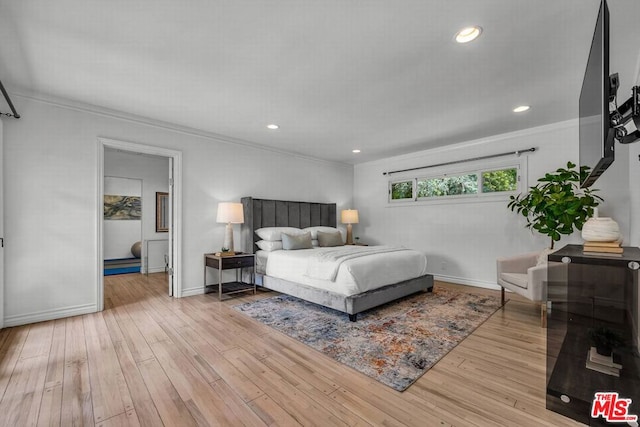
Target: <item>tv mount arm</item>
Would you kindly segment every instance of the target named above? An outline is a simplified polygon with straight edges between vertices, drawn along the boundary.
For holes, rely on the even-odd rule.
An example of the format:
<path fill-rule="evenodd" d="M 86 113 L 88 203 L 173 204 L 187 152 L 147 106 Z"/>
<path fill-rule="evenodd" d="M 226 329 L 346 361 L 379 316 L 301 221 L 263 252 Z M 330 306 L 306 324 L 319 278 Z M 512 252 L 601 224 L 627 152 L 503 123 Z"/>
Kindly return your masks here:
<path fill-rule="evenodd" d="M 640 86 L 634 86 L 632 89 L 632 96 L 615 110 L 610 113 L 610 119 L 611 125 L 615 130 L 615 139 L 622 144 L 629 144 L 640 140 Z M 612 95 L 611 102 L 615 98 L 619 84 L 618 74 L 616 73 L 610 76 L 610 87 Z M 637 130 L 629 134 L 624 126 L 631 120 L 633 120 Z"/>

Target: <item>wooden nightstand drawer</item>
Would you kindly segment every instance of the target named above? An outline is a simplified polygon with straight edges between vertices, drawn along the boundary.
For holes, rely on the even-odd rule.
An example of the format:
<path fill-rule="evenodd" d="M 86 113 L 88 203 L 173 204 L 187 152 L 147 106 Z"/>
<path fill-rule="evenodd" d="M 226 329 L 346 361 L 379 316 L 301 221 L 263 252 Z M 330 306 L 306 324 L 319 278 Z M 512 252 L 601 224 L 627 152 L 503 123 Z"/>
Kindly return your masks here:
<path fill-rule="evenodd" d="M 252 267 L 254 264 L 254 256 L 249 256 L 222 257 L 221 260 L 222 265 L 222 269 L 226 269 L 248 267 Z"/>

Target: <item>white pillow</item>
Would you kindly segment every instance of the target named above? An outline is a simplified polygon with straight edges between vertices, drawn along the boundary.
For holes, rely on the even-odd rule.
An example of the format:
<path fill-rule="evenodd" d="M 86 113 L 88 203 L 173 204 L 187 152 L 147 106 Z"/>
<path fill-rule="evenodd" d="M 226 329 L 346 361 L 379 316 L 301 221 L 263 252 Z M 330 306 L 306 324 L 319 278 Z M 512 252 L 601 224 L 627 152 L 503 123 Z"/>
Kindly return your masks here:
<path fill-rule="evenodd" d="M 303 229 L 302 231 L 309 232 L 311 233 L 312 240 L 316 240 L 318 239 L 317 234 L 318 231 L 329 233 L 334 232 L 340 232 L 342 235 L 342 231 L 336 228 L 327 226 L 315 226 L 311 227 L 308 227 Z"/>
<path fill-rule="evenodd" d="M 298 228 L 292 227 L 266 227 L 255 230 L 255 232 L 262 240 L 273 241 L 282 241 L 281 233 L 286 233 L 290 235 L 297 235 L 305 233 Z"/>
<path fill-rule="evenodd" d="M 281 241 L 271 241 L 261 240 L 256 242 L 256 244 L 261 250 L 270 251 L 280 250 L 284 247 Z"/>

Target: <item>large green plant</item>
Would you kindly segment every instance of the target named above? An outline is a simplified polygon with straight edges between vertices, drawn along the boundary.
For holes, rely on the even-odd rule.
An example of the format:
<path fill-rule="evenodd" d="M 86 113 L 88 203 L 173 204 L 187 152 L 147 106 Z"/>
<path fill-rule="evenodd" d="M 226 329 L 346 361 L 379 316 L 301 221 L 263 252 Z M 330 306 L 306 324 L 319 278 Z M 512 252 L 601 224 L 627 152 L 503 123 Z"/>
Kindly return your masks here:
<path fill-rule="evenodd" d="M 579 185 L 582 179 L 589 171 L 589 167 L 584 167 L 578 172 L 575 164 L 568 162 L 566 168 L 560 168 L 552 173 L 546 173 L 544 177 L 540 178 L 537 185 L 530 188 L 528 193 L 511 196 L 508 206 L 511 210 L 523 215 L 527 220 L 526 228 L 533 229 L 551 238 L 551 250 L 554 246 L 554 242 L 560 240 L 561 235 L 569 235 L 573 233 L 575 228 L 581 230 L 585 222 L 593 215 L 594 209 L 603 199 L 595 194 L 595 189 L 581 189 Z"/>

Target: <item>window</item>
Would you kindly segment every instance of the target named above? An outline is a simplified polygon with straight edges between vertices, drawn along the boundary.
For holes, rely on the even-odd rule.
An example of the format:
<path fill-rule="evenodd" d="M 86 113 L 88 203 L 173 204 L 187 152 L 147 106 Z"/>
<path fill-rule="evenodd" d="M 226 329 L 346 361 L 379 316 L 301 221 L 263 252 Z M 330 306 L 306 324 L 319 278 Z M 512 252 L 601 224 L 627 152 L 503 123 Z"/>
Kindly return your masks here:
<path fill-rule="evenodd" d="M 447 196 L 473 194 L 478 194 L 478 178 L 476 174 L 468 174 L 459 176 L 423 179 L 417 179 L 417 198 Z"/>
<path fill-rule="evenodd" d="M 508 168 L 504 169 L 482 172 L 482 192 L 486 193 L 508 191 L 517 191 L 517 184 L 518 174 L 517 168 Z"/>
<path fill-rule="evenodd" d="M 510 195 L 524 187 L 520 180 L 521 171 L 524 161 L 519 164 L 498 164 L 491 168 L 485 168 L 451 174 L 442 174 L 438 176 L 412 178 L 389 182 L 389 202 L 398 202 L 446 200 Z"/>
<path fill-rule="evenodd" d="M 409 181 L 390 182 L 390 190 L 391 200 L 402 200 L 413 199 L 413 188 L 414 180 L 407 180 Z"/>

